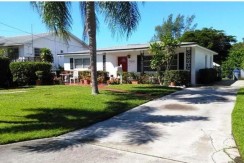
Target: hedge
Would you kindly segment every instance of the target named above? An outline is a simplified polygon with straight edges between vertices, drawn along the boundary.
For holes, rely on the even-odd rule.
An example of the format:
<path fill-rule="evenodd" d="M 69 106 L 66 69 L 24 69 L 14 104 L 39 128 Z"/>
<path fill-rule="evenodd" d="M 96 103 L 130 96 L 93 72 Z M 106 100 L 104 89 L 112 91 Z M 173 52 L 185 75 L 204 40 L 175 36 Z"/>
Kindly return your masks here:
<path fill-rule="evenodd" d="M 43 71 L 42 84 L 52 84 L 52 78 L 51 69 L 52 65 L 50 63 L 40 62 L 12 62 L 10 65 L 10 69 L 13 76 L 13 82 L 19 86 L 28 85 L 34 85 L 36 80 L 37 80 L 36 71 Z"/>
<path fill-rule="evenodd" d="M 9 58 L 4 57 L 0 57 L 0 87 L 6 87 L 10 86 L 10 85 L 12 82 L 12 77 L 11 72 L 9 68 L 10 61 Z"/>
<path fill-rule="evenodd" d="M 210 84 L 216 81 L 217 79 L 217 70 L 213 68 L 204 68 L 206 69 L 201 69 L 199 70 L 197 75 L 198 77 L 198 83 L 201 84 Z"/>
<path fill-rule="evenodd" d="M 169 70 L 164 72 L 164 83 L 167 85 L 169 85 L 170 82 L 175 82 L 175 84 L 180 86 L 185 85 L 187 86 L 190 85 L 190 71 L 184 70 Z"/>

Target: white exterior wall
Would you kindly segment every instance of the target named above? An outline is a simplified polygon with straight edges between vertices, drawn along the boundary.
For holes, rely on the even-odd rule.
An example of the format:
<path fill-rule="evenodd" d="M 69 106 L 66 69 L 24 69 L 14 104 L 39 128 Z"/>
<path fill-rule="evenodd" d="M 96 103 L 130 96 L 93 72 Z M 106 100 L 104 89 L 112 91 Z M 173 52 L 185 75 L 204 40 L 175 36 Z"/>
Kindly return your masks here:
<path fill-rule="evenodd" d="M 64 58 L 65 57 L 61 56 L 56 55 L 61 53 L 61 49 L 64 53 L 70 52 L 74 52 L 77 51 L 86 50 L 87 48 L 78 41 L 71 37 L 70 38 L 70 39 L 67 44 L 63 39 L 62 39 L 59 37 L 51 35 L 49 35 L 42 38 L 40 38 L 34 39 L 33 46 L 33 48 L 42 48 L 46 48 L 50 49 L 53 55 L 54 61 L 53 66 L 59 67 L 57 66 L 59 65 L 63 66 L 64 64 Z M 23 50 L 23 55 L 24 53 L 26 57 L 34 57 L 34 54 L 31 54 L 35 51 L 33 50 L 32 52 L 32 44 L 31 42 L 25 44 Z"/>
<path fill-rule="evenodd" d="M 70 70 L 70 58 L 72 57 L 64 57 L 64 63 L 63 67 L 64 65 L 64 70 Z"/>
<path fill-rule="evenodd" d="M 18 47 L 19 51 L 19 57 L 24 57 L 24 46 L 20 46 Z"/>
<path fill-rule="evenodd" d="M 210 52 L 197 47 L 192 48 L 194 49 L 194 53 L 195 57 L 193 61 L 194 69 L 191 69 L 193 70 L 191 71 L 196 73 L 192 74 L 194 76 L 196 76 L 192 78 L 192 83 L 193 85 L 196 84 L 197 80 L 197 74 L 200 69 L 209 68 L 213 68 L 213 53 Z M 205 62 L 205 58 L 207 59 Z"/>
<path fill-rule="evenodd" d="M 97 55 L 97 70 L 102 72 L 103 68 L 103 54 L 107 55 L 106 56 L 106 71 L 109 72 L 110 77 L 112 75 L 117 78 L 117 73 L 115 68 L 118 66 L 118 57 L 127 57 L 128 65 L 128 72 L 137 72 L 137 55 L 140 55 L 140 51 L 121 52 L 117 51 L 118 52 L 108 52 L 107 54 L 103 53 Z M 213 59 L 213 55 L 214 54 L 209 51 L 202 49 L 198 47 L 192 47 L 191 50 L 192 54 L 191 55 L 191 84 L 196 85 L 197 73 L 200 69 L 207 68 L 212 68 L 213 66 L 213 62 L 212 64 Z M 184 46 L 183 48 L 179 48 L 176 50 L 176 54 L 183 53 L 184 53 L 184 69 L 186 69 L 186 49 Z M 65 61 L 64 66 L 65 70 L 70 70 L 70 65 L 69 63 L 71 58 L 75 56 L 69 56 L 65 55 Z M 149 51 L 144 51 L 144 56 L 152 55 L 147 52 Z M 74 57 L 80 58 L 85 56 L 84 55 L 78 55 Z M 207 56 L 207 63 L 205 68 L 205 66 L 205 56 Z M 177 64 L 177 68 L 179 68 L 178 63 Z M 130 58 L 128 58 L 129 54 Z"/>

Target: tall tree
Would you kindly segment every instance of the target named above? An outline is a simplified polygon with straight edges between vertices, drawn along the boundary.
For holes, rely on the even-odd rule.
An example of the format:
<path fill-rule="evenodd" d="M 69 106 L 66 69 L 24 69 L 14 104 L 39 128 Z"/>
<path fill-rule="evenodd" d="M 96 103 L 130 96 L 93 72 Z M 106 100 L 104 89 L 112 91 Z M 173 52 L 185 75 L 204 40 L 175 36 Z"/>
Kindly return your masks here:
<path fill-rule="evenodd" d="M 230 35 L 226 35 L 223 30 L 218 30 L 211 28 L 204 28 L 200 30 L 198 30 L 185 32 L 181 38 L 180 39 L 181 41 L 190 42 L 195 42 L 200 45 L 207 48 L 212 50 L 218 53 L 218 55 L 215 55 L 214 58 L 214 62 L 216 62 L 220 64 L 226 59 L 228 52 L 232 45 L 232 43 L 235 43 L 236 41 L 235 37 Z"/>
<path fill-rule="evenodd" d="M 160 37 L 163 36 L 170 36 L 177 39 L 181 37 L 183 33 L 187 31 L 191 31 L 195 29 L 197 25 L 197 24 L 192 25 L 193 21 L 194 21 L 195 17 L 194 15 L 185 17 L 186 16 L 179 14 L 174 20 L 173 18 L 173 14 L 170 14 L 168 17 L 168 19 L 163 21 L 162 25 L 159 25 L 155 27 L 155 34 L 153 38 L 154 42 L 156 40 L 160 40 Z"/>
<path fill-rule="evenodd" d="M 126 33 L 127 39 L 136 28 L 139 22 L 140 18 L 140 14 L 138 10 L 137 2 L 105 2 L 100 1 L 94 2 L 90 1 L 84 2 L 83 0 L 80 4 L 80 13 L 83 21 L 84 27 L 84 34 L 88 35 L 90 56 L 91 58 L 91 67 L 92 89 L 92 94 L 96 95 L 99 93 L 98 88 L 97 78 L 96 55 L 96 36 L 97 18 L 96 14 L 99 13 L 105 15 L 105 24 L 106 22 L 114 35 L 117 31 L 121 35 Z M 70 38 L 69 37 L 69 31 L 71 27 L 72 21 L 70 9 L 71 2 L 51 2 L 46 1 L 42 2 L 32 2 L 33 6 L 37 9 L 43 21 L 47 26 L 50 30 L 55 32 L 55 34 L 59 35 L 66 39 Z"/>
<path fill-rule="evenodd" d="M 179 45 L 179 40 L 172 38 L 174 37 L 169 36 L 165 35 L 167 36 L 161 36 L 160 38 L 160 42 L 154 42 L 150 44 L 149 51 L 152 55 L 153 53 L 153 57 L 150 64 L 151 68 L 157 70 L 159 84 L 162 85 L 162 79 L 163 75 L 162 73 L 162 69 L 166 70 L 166 71 L 170 69 L 172 60 L 175 55 L 176 55 L 175 51 L 176 49 Z"/>
<path fill-rule="evenodd" d="M 40 55 L 42 62 L 47 62 L 52 63 L 53 61 L 53 55 L 50 49 L 46 48 L 41 48 L 40 51 Z"/>
<path fill-rule="evenodd" d="M 223 72 L 223 76 L 227 77 L 232 75 L 232 71 L 236 68 L 243 69 L 244 67 L 244 43 L 235 43 L 230 49 L 226 60 L 223 62 L 222 67 Z"/>

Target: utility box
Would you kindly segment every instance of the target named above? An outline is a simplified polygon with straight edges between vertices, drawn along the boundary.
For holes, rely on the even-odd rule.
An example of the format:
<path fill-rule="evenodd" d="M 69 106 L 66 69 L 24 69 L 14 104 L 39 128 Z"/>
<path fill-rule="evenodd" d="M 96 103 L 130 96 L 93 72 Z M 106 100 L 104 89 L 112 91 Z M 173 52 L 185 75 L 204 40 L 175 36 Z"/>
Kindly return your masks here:
<path fill-rule="evenodd" d="M 236 67 L 233 71 L 233 79 L 236 80 L 240 79 L 240 70 L 237 68 Z"/>

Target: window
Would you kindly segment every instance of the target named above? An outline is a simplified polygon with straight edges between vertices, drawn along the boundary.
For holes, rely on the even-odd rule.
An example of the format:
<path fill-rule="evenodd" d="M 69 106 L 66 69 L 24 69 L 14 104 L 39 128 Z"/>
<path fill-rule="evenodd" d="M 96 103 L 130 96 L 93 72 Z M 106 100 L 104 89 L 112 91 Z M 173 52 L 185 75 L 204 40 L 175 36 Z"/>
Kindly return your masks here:
<path fill-rule="evenodd" d="M 35 57 L 39 57 L 40 55 L 40 48 L 34 48 L 34 53 Z"/>
<path fill-rule="evenodd" d="M 153 70 L 150 66 L 151 61 L 152 57 L 153 56 L 143 56 L 143 70 L 146 71 L 155 71 L 157 70 Z M 142 62 L 141 64 L 142 60 L 141 55 L 138 55 L 137 58 L 137 72 L 141 72 L 141 68 L 142 64 L 141 66 Z"/>
<path fill-rule="evenodd" d="M 74 62 L 74 68 L 89 68 L 90 64 L 90 58 L 81 58 L 79 59 L 75 59 Z"/>
<path fill-rule="evenodd" d="M 150 65 L 151 63 L 152 56 L 144 56 L 143 61 L 143 65 L 144 71 L 156 71 L 152 69 Z"/>
<path fill-rule="evenodd" d="M 74 62 L 72 57 L 71 59 L 70 57 L 70 68 L 72 71 L 73 67 L 73 62 Z"/>
<path fill-rule="evenodd" d="M 179 60 L 178 69 L 180 70 L 184 70 L 184 64 L 185 66 L 184 61 L 184 53 L 179 53 Z"/>

